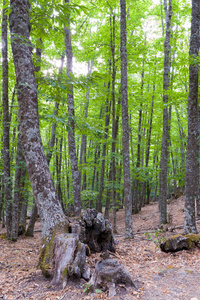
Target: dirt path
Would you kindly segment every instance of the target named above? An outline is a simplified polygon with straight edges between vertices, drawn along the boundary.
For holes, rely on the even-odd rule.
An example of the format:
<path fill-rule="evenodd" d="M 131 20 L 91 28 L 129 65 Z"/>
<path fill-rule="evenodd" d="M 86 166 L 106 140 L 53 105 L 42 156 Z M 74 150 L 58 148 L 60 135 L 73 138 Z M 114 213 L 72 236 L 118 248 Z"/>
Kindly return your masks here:
<path fill-rule="evenodd" d="M 123 286 L 120 287 L 119 294 L 111 299 L 116 300 L 129 300 L 133 299 L 150 300 L 179 300 L 200 300 L 200 249 L 197 248 L 190 251 L 183 251 L 172 254 L 167 254 L 160 251 L 155 242 L 162 237 L 162 233 L 155 238 L 155 232 L 158 227 L 158 204 L 154 203 L 144 207 L 139 214 L 133 216 L 133 221 L 135 237 L 133 240 L 124 240 L 124 211 L 122 210 L 117 213 L 117 224 L 118 232 L 115 236 L 117 250 L 115 258 L 127 268 L 137 282 L 139 289 L 137 292 L 131 289 L 125 290 Z M 37 265 L 40 248 L 41 238 L 41 232 L 35 232 L 34 238 L 30 238 L 20 237 L 16 244 L 4 239 L 0 241 L 0 299 L 9 300 L 25 299 L 42 300 L 57 300 L 62 299 L 66 300 L 95 299 L 108 299 L 106 293 L 87 295 L 83 293 L 83 280 L 75 285 L 68 285 L 66 289 L 62 290 L 57 290 L 51 286 L 49 281 L 42 276 L 41 271 L 37 269 Z M 183 224 L 184 213 L 183 209 L 184 205 L 184 198 L 182 197 L 177 200 L 172 201 L 168 206 L 168 210 L 172 215 L 172 222 L 169 227 L 177 226 Z M 88 263 L 93 269 L 96 263 L 100 258 L 99 254 L 88 256 Z M 40 230 L 40 223 L 37 223 L 36 230 Z M 172 232 L 166 232 L 164 236 L 172 235 Z M 198 222 L 198 228 L 200 232 L 200 222 Z M 180 232 L 183 230 L 180 229 L 173 232 Z M 150 232 L 149 236 L 147 236 L 146 232 Z"/>

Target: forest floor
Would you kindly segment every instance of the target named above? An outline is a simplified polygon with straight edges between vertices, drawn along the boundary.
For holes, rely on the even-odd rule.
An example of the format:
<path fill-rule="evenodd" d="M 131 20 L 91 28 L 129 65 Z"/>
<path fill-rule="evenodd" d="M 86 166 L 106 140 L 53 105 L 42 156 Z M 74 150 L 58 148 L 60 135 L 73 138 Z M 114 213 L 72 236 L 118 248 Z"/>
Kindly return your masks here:
<path fill-rule="evenodd" d="M 118 300 L 122 299 L 125 300 L 137 299 L 146 300 L 189 300 L 200 300 L 200 249 L 196 248 L 189 251 L 184 250 L 176 253 L 163 253 L 157 246 L 158 241 L 167 236 L 177 233 L 182 233 L 183 228 L 175 228 L 173 232 L 167 231 L 164 233 L 157 231 L 159 219 L 158 212 L 158 203 L 153 203 L 144 207 L 140 213 L 133 216 L 134 239 L 130 240 L 124 240 L 124 210 L 117 211 L 117 224 L 118 232 L 115 236 L 116 246 L 116 252 L 114 258 L 124 265 L 126 269 L 130 272 L 138 287 L 137 291 L 130 288 L 126 288 L 121 285 L 116 296 L 109 299 Z M 95 294 L 84 294 L 84 280 L 76 284 L 69 284 L 64 290 L 59 290 L 51 286 L 50 281 L 44 278 L 37 266 L 41 243 L 40 223 L 38 221 L 35 228 L 34 238 L 22 236 L 14 243 L 4 239 L 0 240 L 0 299 L 9 300 L 13 299 L 54 300 L 108 299 L 107 293 Z M 168 211 L 172 216 L 171 224 L 168 224 L 169 229 L 175 227 L 183 225 L 184 217 L 184 198 L 183 196 L 176 200 L 170 200 L 168 206 Z M 97 261 L 101 259 L 99 254 L 94 254 L 86 259 L 93 271 Z M 200 222 L 197 222 L 198 231 L 200 231 Z M 5 232 L 1 227 L 0 233 Z"/>

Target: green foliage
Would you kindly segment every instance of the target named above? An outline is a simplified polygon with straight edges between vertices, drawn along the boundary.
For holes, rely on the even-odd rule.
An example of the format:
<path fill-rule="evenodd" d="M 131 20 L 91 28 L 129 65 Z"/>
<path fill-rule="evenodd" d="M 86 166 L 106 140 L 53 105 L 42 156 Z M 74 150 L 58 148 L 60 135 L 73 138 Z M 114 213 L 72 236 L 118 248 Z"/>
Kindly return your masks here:
<path fill-rule="evenodd" d="M 79 165 L 82 176 L 86 173 L 87 189 L 81 192 L 83 208 L 87 208 L 91 203 L 95 204 L 98 198 L 101 169 L 103 144 L 106 144 L 103 204 L 107 192 L 113 188 L 121 197 L 123 193 L 122 133 L 120 82 L 120 8 L 119 1 L 112 0 L 84 1 L 77 0 L 67 5 L 62 1 L 31 0 L 30 18 L 31 26 L 31 42 L 34 46 L 33 53 L 34 65 L 40 65 L 41 70 L 35 74 L 38 87 L 38 108 L 41 134 L 44 148 L 46 153 L 52 150 L 50 169 L 56 188 L 59 180 L 57 176 L 58 166 L 58 160 L 61 159 L 61 172 L 60 179 L 64 202 L 73 204 L 73 187 L 68 144 L 67 139 L 69 130 L 67 104 L 67 95 L 73 87 L 75 117 L 74 115 L 77 155 L 80 162 L 81 136 L 87 136 L 86 147 L 86 162 Z M 140 182 L 148 182 L 151 188 L 151 196 L 158 183 L 162 135 L 163 87 L 164 39 L 162 35 L 161 9 L 160 4 L 156 4 L 152 1 L 127 0 L 127 21 L 128 87 L 130 128 L 131 181 L 136 179 Z M 171 156 L 168 162 L 168 184 L 183 186 L 185 178 L 185 163 L 187 136 L 187 110 L 189 63 L 199 64 L 199 58 L 189 56 L 189 26 L 191 11 L 191 3 L 185 0 L 180 0 L 173 3 L 171 54 L 172 83 L 168 91 L 169 101 L 166 107 L 171 108 L 170 138 L 171 142 L 169 149 Z M 12 181 L 14 182 L 16 157 L 18 118 L 18 107 L 16 95 L 12 104 L 11 102 L 16 81 L 10 41 L 9 39 L 8 51 L 9 63 L 9 102 L 11 115 L 10 126 L 10 148 Z M 71 19 L 71 33 L 75 72 L 68 78 L 66 70 L 66 58 L 61 73 L 61 57 L 66 55 L 65 50 L 65 33 L 64 28 L 68 26 L 69 20 L 69 12 Z M 113 67 L 112 46 L 115 51 L 114 59 L 116 76 L 114 85 L 115 107 L 115 119 L 119 117 L 119 127 L 116 142 L 116 152 L 112 154 L 112 132 L 113 128 L 112 117 L 112 83 Z M 136 168 L 137 158 L 139 112 L 141 108 L 142 112 L 140 151 L 140 166 Z M 111 165 L 111 152 L 116 164 L 116 179 L 114 184 L 109 176 Z M 54 149 L 50 149 L 51 129 L 56 123 L 56 132 L 55 137 L 57 144 Z M 26 183 L 24 194 L 31 199 L 30 184 Z M 151 134 L 148 165 L 146 163 L 149 133 L 151 129 Z M 108 132 L 105 136 L 105 119 L 108 114 L 110 119 L 108 127 Z M 42 49 L 42 57 L 40 62 L 36 54 L 36 48 Z M 3 163 L 0 159 L 0 176 L 3 176 Z M 10 3 L 6 0 L 7 15 L 10 11 Z M 0 106 L 0 119 L 3 124 L 2 106 Z M 59 104 L 58 114 L 55 114 L 55 103 Z M 58 142 L 63 139 L 62 147 L 58 150 Z M 1 132 L 0 146 L 3 150 L 2 132 Z M 2 66 L 0 65 L 0 78 L 2 82 Z M 110 111 L 106 113 L 106 100 Z M 113 37 L 113 29 L 115 23 L 115 37 Z M 23 36 L 18 38 L 27 43 Z M 149 125 L 152 113 L 152 126 Z M 0 8 L 4 7 L 1 2 Z M 165 19 L 163 23 L 165 30 Z"/>
<path fill-rule="evenodd" d="M 85 287 L 83 291 L 83 293 L 89 293 L 91 290 L 91 284 L 89 283 L 87 283 L 82 286 L 86 286 Z M 95 293 L 98 293 L 99 294 L 103 292 L 99 289 L 95 289 Z"/>
<path fill-rule="evenodd" d="M 155 233 L 151 233 L 149 232 L 145 233 L 145 237 L 146 236 L 148 240 L 152 241 L 156 244 L 155 249 L 165 240 L 165 234 L 163 230 L 158 228 Z"/>
<path fill-rule="evenodd" d="M 81 190 L 81 195 L 82 205 L 83 209 L 89 208 L 91 203 L 92 205 L 93 203 L 93 207 L 94 207 L 96 202 L 98 198 L 99 192 L 90 190 L 83 190 L 82 192 Z"/>

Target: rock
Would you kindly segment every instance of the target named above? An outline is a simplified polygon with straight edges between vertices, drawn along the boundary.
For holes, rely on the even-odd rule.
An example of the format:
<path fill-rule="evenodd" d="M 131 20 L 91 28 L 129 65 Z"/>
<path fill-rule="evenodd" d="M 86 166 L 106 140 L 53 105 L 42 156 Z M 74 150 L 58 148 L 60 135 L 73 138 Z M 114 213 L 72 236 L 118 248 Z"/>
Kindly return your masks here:
<path fill-rule="evenodd" d="M 173 252 L 183 250 L 188 250 L 192 248 L 196 245 L 197 245 L 200 239 L 200 235 L 193 234 L 189 234 L 185 236 L 180 234 L 177 235 L 173 236 L 172 236 L 168 238 L 162 243 L 160 245 L 161 250 L 165 252 Z"/>
<path fill-rule="evenodd" d="M 136 285 L 131 277 L 129 273 L 120 263 L 113 259 L 108 259 L 97 262 L 94 273 L 91 278 L 88 285 L 90 285 L 90 291 L 94 291 L 95 289 L 99 289 L 105 292 L 105 291 L 109 290 L 109 295 L 113 297 L 114 296 L 116 295 L 116 289 L 117 285 L 122 284 L 126 286 L 130 286 L 136 289 L 137 289 Z"/>

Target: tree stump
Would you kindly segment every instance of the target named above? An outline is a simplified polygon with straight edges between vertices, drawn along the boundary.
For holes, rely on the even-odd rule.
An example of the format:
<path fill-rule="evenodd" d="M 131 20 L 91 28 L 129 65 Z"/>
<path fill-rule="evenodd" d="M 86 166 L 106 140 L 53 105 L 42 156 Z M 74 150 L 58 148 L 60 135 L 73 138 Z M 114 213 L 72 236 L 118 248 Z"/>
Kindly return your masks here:
<path fill-rule="evenodd" d="M 100 252 L 104 252 L 108 250 L 115 253 L 114 240 L 112 230 L 112 225 L 110 221 L 106 219 L 104 219 L 102 214 L 98 213 L 96 209 L 86 209 L 82 214 L 81 218 L 71 220 L 70 227 L 69 231 L 73 233 L 77 233 L 81 242 L 88 245 L 89 248 L 92 253 Z"/>
<path fill-rule="evenodd" d="M 84 272 L 85 263 L 86 259 L 86 248 L 84 244 L 80 242 L 78 236 L 73 234 L 60 234 L 55 237 L 54 241 L 55 247 L 54 245 L 53 262 L 53 266 L 55 266 L 55 270 L 53 279 L 51 283 L 54 285 L 59 285 L 61 282 L 64 287 L 67 283 L 68 278 L 80 278 Z"/>
<path fill-rule="evenodd" d="M 102 214 L 97 212 L 95 209 L 88 209 L 79 217 L 73 219 L 66 230 L 69 230 L 69 234 L 62 231 L 54 231 L 50 239 L 45 240 L 40 254 L 39 265 L 44 276 L 52 279 L 51 283 L 54 285 L 59 285 L 66 286 L 68 279 L 77 279 L 81 277 L 88 281 L 90 278 L 90 269 L 85 265 L 86 259 L 86 251 L 89 256 L 91 250 L 92 253 L 104 251 L 108 251 L 115 252 L 111 223 L 103 218 Z"/>
<path fill-rule="evenodd" d="M 86 257 L 86 245 L 80 242 L 78 235 L 70 233 L 57 233 L 48 244 L 46 244 L 40 255 L 40 266 L 44 275 L 47 277 L 52 278 L 51 285 L 62 285 L 62 287 L 66 286 L 68 279 L 78 279 L 81 277 L 85 277 L 84 274 L 89 274 L 86 265 L 85 267 Z M 89 280 L 88 276 L 86 279 Z"/>
<path fill-rule="evenodd" d="M 91 278 L 88 285 L 92 293 L 95 289 L 99 289 L 105 292 L 105 291 L 109 290 L 109 297 L 116 295 L 115 290 L 118 284 L 123 284 L 126 286 L 132 287 L 135 289 L 137 289 L 136 285 L 131 277 L 129 273 L 120 263 L 113 259 L 108 259 L 97 262 L 94 273 Z"/>

